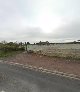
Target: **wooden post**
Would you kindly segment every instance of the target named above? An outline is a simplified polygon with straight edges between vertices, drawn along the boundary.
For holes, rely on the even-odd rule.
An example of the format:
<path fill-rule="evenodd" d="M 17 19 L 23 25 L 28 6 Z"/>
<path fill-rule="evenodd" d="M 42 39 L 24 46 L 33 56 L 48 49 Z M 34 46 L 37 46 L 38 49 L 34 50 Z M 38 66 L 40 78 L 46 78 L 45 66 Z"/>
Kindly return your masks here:
<path fill-rule="evenodd" d="M 27 51 L 27 45 L 25 41 L 25 51 Z"/>

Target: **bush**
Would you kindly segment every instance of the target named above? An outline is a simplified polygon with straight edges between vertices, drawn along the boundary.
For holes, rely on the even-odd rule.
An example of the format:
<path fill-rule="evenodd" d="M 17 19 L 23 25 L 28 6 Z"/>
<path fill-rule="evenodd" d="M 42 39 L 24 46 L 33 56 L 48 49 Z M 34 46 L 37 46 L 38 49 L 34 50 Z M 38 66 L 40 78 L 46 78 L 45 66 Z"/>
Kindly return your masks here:
<path fill-rule="evenodd" d="M 20 45 L 16 43 L 11 42 L 9 43 L 4 43 L 6 44 L 1 43 L 0 46 L 0 50 L 5 52 L 10 51 L 20 51 L 24 50 L 24 47 L 21 46 L 20 48 Z"/>

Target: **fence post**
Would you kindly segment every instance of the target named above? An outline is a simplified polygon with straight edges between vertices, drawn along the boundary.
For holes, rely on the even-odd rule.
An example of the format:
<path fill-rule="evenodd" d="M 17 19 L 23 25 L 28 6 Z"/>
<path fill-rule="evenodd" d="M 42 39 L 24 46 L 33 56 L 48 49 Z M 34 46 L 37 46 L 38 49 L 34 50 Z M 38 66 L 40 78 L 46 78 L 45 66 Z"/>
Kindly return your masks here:
<path fill-rule="evenodd" d="M 27 51 L 27 45 L 25 41 L 25 51 Z"/>

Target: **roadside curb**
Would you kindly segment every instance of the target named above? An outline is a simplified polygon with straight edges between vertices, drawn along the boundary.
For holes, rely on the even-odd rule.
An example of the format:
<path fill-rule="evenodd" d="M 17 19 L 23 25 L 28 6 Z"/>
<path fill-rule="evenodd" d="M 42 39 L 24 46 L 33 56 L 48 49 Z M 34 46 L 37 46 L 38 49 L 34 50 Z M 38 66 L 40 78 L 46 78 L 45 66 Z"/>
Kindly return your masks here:
<path fill-rule="evenodd" d="M 26 65 L 18 63 L 10 62 L 6 61 L 2 61 L 1 59 L 0 63 L 6 63 L 7 64 L 20 66 L 24 68 L 26 68 L 37 71 L 43 72 L 49 74 L 56 75 L 69 78 L 71 79 L 80 80 L 80 76 L 73 74 L 61 72 L 54 70 L 54 71 L 42 68 L 43 67 L 38 67 L 26 64 Z"/>

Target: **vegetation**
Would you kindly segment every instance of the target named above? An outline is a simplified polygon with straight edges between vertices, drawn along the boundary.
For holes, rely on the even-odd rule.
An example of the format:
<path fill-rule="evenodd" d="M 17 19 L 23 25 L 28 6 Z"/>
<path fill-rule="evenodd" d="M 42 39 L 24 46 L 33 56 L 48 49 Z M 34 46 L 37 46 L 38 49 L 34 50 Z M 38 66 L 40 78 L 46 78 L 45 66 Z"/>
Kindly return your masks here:
<path fill-rule="evenodd" d="M 22 51 L 24 51 L 24 46 L 22 42 L 21 43 L 13 42 L 9 42 L 7 43 L 6 41 L 2 41 L 0 44 L 0 58 L 11 56 Z"/>

